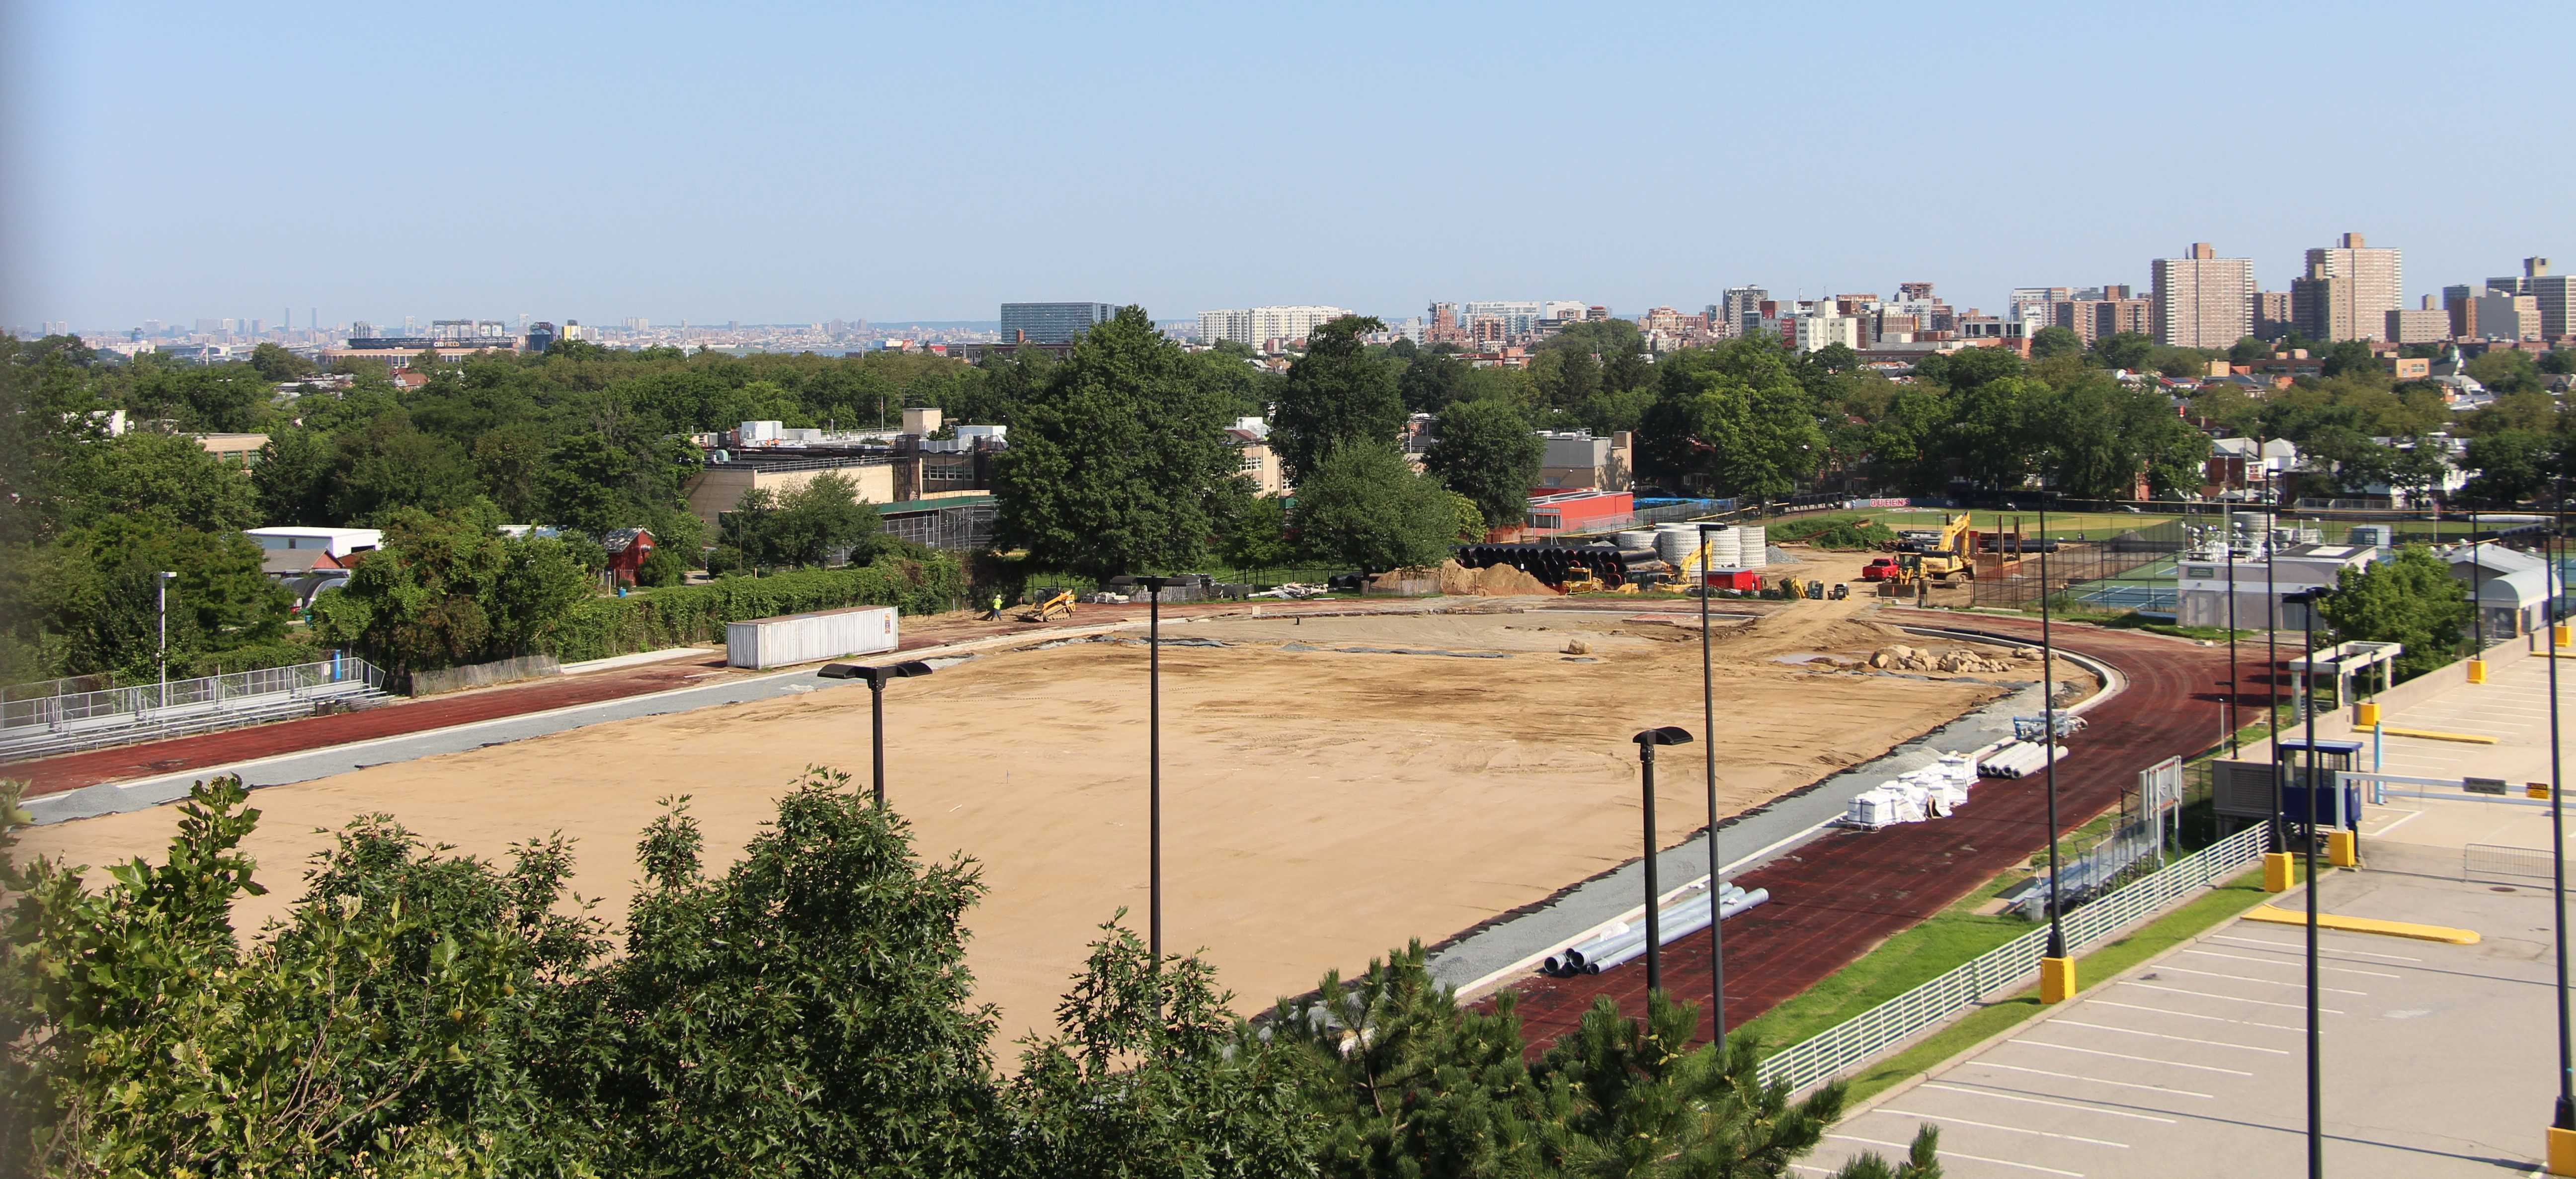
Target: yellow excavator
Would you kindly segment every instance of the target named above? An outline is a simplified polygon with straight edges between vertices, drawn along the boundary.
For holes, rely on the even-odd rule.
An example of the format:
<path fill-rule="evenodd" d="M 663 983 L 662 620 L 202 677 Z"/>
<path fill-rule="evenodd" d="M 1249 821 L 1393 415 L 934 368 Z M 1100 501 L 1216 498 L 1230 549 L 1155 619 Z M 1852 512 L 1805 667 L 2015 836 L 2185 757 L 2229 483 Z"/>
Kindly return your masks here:
<path fill-rule="evenodd" d="M 1053 587 L 1041 587 L 1035 593 L 1036 603 L 1035 608 L 1018 616 L 1021 621 L 1033 623 L 1049 621 L 1062 617 L 1069 617 L 1074 613 L 1076 596 L 1072 590 Z"/>
<path fill-rule="evenodd" d="M 1602 579 L 1589 567 L 1576 566 L 1567 571 L 1566 579 L 1560 588 L 1564 594 L 1600 593 L 1635 594 L 1639 592 L 1639 586 L 1633 582 L 1626 582 L 1613 586 Z"/>
<path fill-rule="evenodd" d="M 1974 580 L 1973 560 L 1975 543 L 1971 513 L 1962 512 L 1947 518 L 1936 534 L 1927 532 L 1900 542 L 1897 563 L 1906 575 L 1895 579 L 1903 582 L 1925 577 L 1945 584 L 1954 576 Z"/>

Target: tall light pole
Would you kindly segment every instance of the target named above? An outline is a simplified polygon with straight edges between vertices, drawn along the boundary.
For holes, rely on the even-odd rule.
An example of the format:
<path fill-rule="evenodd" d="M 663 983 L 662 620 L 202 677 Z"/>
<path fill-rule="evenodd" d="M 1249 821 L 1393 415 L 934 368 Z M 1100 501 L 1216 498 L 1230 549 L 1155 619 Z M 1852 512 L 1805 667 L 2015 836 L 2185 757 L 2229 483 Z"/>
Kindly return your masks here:
<path fill-rule="evenodd" d="M 1661 988 L 1659 885 L 1655 809 L 1654 750 L 1657 746 L 1687 744 L 1694 738 L 1687 730 L 1676 726 L 1666 726 L 1638 732 L 1633 738 L 1639 748 L 1643 786 L 1643 843 L 1645 948 L 1649 994 Z M 1712 908 L 1712 920 L 1719 911 Z M 1712 904 L 1717 899 L 1712 890 Z"/>
<path fill-rule="evenodd" d="M 2051 1005 L 2071 998 L 2076 989 L 2075 967 L 2064 942 L 2061 920 L 2061 871 L 2055 773 L 2055 739 L 2053 664 L 2054 660 L 2048 567 L 2051 545 L 2046 527 L 2048 491 L 2042 490 L 2039 509 L 2041 614 L 2043 645 L 2043 745 L 2045 761 L 2044 786 L 2049 857 L 2049 938 L 2042 965 L 2042 1001 Z"/>
<path fill-rule="evenodd" d="M 2226 708 L 2229 751 L 2232 759 L 2239 751 L 2238 735 L 2242 727 L 2237 715 L 2240 699 L 2240 665 L 2237 644 L 2237 629 L 2233 513 L 2229 510 L 2223 514 L 2222 540 L 2226 569 L 2227 591 L 2227 622 L 2229 653 L 2229 692 Z"/>
<path fill-rule="evenodd" d="M 1703 744 L 1706 757 L 1706 785 L 1709 820 L 1708 832 L 1709 890 L 1713 905 L 1710 925 L 1712 1042 L 1721 1046 L 1720 1058 L 1723 1062 L 1726 1031 L 1724 988 L 1724 943 L 1722 929 L 1723 899 L 1717 804 L 1717 771 L 1714 747 L 1713 668 L 1709 610 L 1710 532 L 1723 527 L 1704 524 L 1699 527 L 1702 574 L 1700 604 L 1703 669 L 1704 732 L 1711 734 L 1711 740 Z"/>
<path fill-rule="evenodd" d="M 818 673 L 823 679 L 863 679 L 871 689 L 872 774 L 874 806 L 881 811 L 885 806 L 885 774 L 882 702 L 884 688 L 888 680 L 931 675 L 934 669 L 928 664 L 920 661 L 906 661 L 887 665 L 828 664 Z"/>
<path fill-rule="evenodd" d="M 2551 626 L 2543 649 L 2548 665 L 2551 784 L 2550 804 L 2553 856 L 2553 909 L 2556 923 L 2555 998 L 2559 1085 L 2545 1156 L 2550 1174 L 2576 1174 L 2576 1053 L 2571 1053 L 2568 928 L 2565 888 L 2566 874 L 2558 669 L 2557 628 L 2564 589 L 2558 583 L 2564 560 L 2565 482 L 2563 473 L 2557 477 L 2552 537 L 2557 553 L 2550 561 L 2543 581 L 2551 596 L 2547 613 Z"/>
<path fill-rule="evenodd" d="M 1149 949 L 1154 971 L 1159 972 L 1161 960 L 1162 930 L 1161 828 L 1159 731 L 1159 601 L 1162 590 L 1176 580 L 1168 576 L 1138 577 L 1135 583 L 1147 589 L 1149 597 Z M 1159 1014 L 1161 1007 L 1158 993 L 1156 1007 Z"/>
<path fill-rule="evenodd" d="M 169 585 L 179 575 L 174 571 L 160 571 L 155 579 L 158 592 L 158 638 L 157 673 L 158 683 L 156 708 L 167 708 L 167 602 Z"/>
<path fill-rule="evenodd" d="M 2318 606 L 2332 592 L 2321 586 L 2302 592 L 2305 653 L 2303 659 L 2304 698 L 2309 702 L 2306 711 L 2306 748 L 2302 766 L 2306 817 L 2302 842 L 2306 881 L 2306 942 L 2308 1170 L 2311 1179 L 2323 1179 L 2322 1148 L 2321 1045 L 2318 943 L 2320 883 L 2316 861 L 2319 780 L 2314 689 L 2314 629 Z"/>
<path fill-rule="evenodd" d="M 2475 630 L 2475 646 L 2466 668 L 2467 683 L 2482 684 L 2486 682 L 2484 623 L 2485 608 L 2482 590 L 2482 540 L 2479 530 L 2479 514 L 2473 510 L 2470 514 L 2472 573 L 2472 601 Z"/>

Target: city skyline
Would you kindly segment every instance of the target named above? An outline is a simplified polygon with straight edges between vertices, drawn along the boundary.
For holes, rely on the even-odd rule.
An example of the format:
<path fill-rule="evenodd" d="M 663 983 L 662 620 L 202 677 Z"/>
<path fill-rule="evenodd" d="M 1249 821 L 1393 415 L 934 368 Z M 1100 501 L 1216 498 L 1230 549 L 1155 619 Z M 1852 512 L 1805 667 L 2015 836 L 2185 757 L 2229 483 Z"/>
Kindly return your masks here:
<path fill-rule="evenodd" d="M 433 313 L 706 322 L 985 320 L 1002 301 L 1085 299 L 1144 305 L 1162 320 L 1223 308 L 1312 303 L 1409 316 L 1433 299 L 1578 298 L 1624 310 L 1701 306 L 1730 286 L 1761 283 L 1786 300 L 1929 279 L 1956 305 L 1998 311 L 2014 286 L 2119 282 L 2146 289 L 2148 262 L 2197 240 L 2250 259 L 2264 290 L 2286 290 L 2305 252 L 2351 230 L 2408 251 L 2406 304 L 2534 255 L 2572 257 L 2561 196 L 2576 173 L 2558 152 L 2530 152 L 2464 216 L 2424 184 L 2424 168 L 2457 168 L 2455 113 L 2434 94 L 2383 81 L 2436 68 L 2405 7 L 2363 4 L 2321 15 L 2194 6 L 1981 20 L 1897 6 L 1859 11 L 1824 45 L 1789 11 L 1640 10 L 1614 25 L 1543 9 L 1321 10 L 1293 23 L 1234 13 L 1077 14 L 999 7 L 968 12 L 708 13 L 651 5 L 530 11 L 466 4 L 441 23 L 509 30 L 462 53 L 403 58 L 388 88 L 381 49 L 421 35 L 407 13 L 310 7 L 247 21 L 231 10 L 170 9 L 143 21 L 87 5 L 12 9 L 5 279 L 0 322 L 70 321 L 89 327 L 320 306 L 326 323 Z M 2481 72 L 2540 77 L 2576 17 L 2561 9 L 2466 4 L 2445 22 L 2516 30 L 2479 48 Z M 2303 73 L 2340 114 L 2246 161 L 2264 116 L 2248 61 Z M 2061 102 L 2105 90 L 2104 70 L 2180 29 L 2196 46 L 2112 86 L 2134 102 Z M 1235 95 L 1291 95 L 1298 119 L 1244 127 Z M 2528 105 L 2526 143 L 2564 140 L 2571 117 L 2541 96 Z M 2336 45 L 2331 71 L 2307 64 L 2318 41 Z"/>

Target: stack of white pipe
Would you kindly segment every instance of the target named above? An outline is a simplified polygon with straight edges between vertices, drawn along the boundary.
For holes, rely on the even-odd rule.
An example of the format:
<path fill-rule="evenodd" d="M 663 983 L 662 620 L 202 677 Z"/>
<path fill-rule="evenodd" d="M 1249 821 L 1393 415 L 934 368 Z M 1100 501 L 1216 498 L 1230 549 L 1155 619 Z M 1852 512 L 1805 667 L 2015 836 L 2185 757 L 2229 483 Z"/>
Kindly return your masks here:
<path fill-rule="evenodd" d="M 1642 918 L 1635 922 L 1620 925 L 1568 948 L 1563 954 L 1545 959 L 1544 972 L 1553 975 L 1596 974 L 1644 955 L 1646 942 L 1646 928 Z M 1665 945 L 1707 929 L 1710 923 L 1710 894 L 1704 888 L 1660 908 L 1660 935 Z M 1724 887 L 1723 917 L 1730 918 L 1770 900 L 1768 889 L 1745 890 L 1731 883 Z"/>
<path fill-rule="evenodd" d="M 1987 757 L 1977 768 L 1984 776 L 2016 779 L 2042 770 L 2049 760 L 2048 750 L 2037 743 L 2016 741 L 2008 744 Z M 2061 762 L 2069 755 L 2065 746 L 2056 746 L 2055 758 Z"/>

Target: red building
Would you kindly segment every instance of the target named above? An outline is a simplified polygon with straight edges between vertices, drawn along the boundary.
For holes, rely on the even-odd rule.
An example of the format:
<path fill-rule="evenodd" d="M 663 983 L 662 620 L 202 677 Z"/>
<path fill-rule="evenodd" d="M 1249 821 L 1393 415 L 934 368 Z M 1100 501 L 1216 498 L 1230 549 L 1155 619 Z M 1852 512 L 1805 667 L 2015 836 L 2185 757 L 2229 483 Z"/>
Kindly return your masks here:
<path fill-rule="evenodd" d="M 602 537 L 602 543 L 608 554 L 608 568 L 619 585 L 637 585 L 640 567 L 653 550 L 655 542 L 648 530 L 642 528 L 614 529 Z"/>

